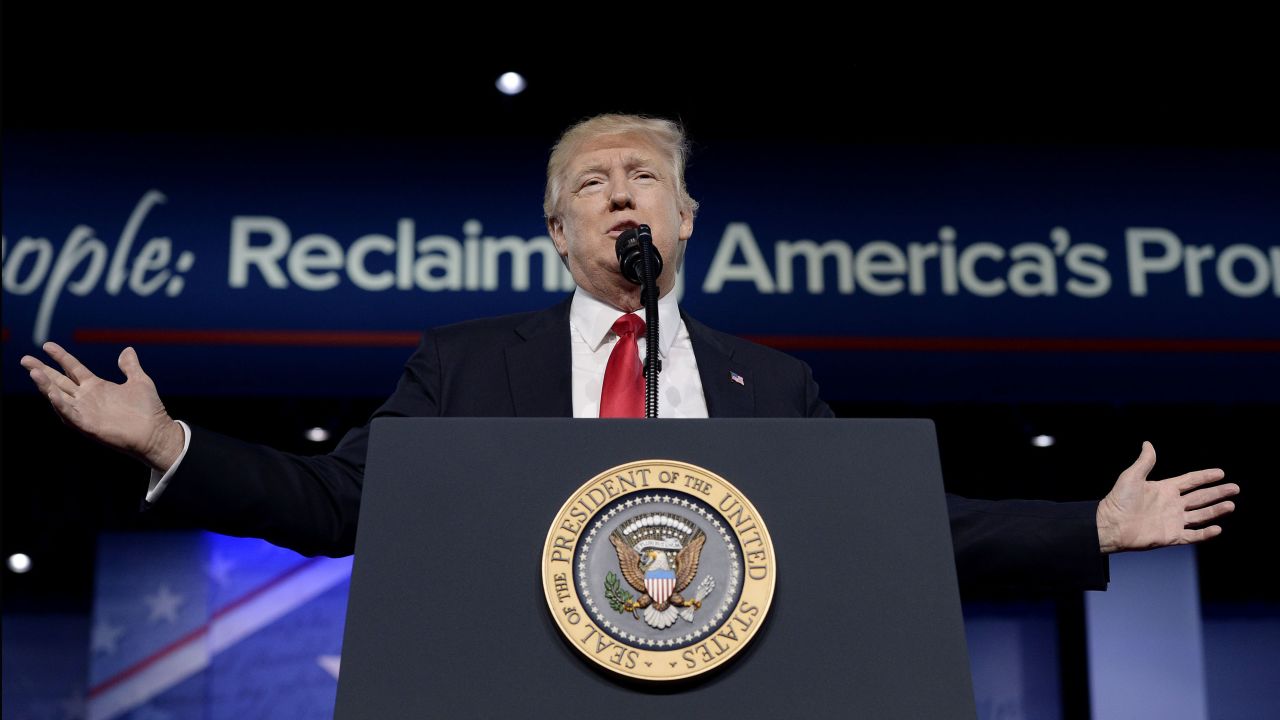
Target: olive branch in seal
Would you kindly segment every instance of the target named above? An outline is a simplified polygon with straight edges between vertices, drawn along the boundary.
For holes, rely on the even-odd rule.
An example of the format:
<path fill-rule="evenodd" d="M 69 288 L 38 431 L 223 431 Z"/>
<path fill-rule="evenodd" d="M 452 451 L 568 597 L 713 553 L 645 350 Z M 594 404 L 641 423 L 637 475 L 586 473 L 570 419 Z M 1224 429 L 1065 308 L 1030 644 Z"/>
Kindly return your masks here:
<path fill-rule="evenodd" d="M 611 571 L 607 573 L 605 581 L 605 596 L 609 603 L 611 608 L 616 612 L 624 612 L 624 605 L 633 601 L 633 596 L 622 588 L 619 578 Z"/>

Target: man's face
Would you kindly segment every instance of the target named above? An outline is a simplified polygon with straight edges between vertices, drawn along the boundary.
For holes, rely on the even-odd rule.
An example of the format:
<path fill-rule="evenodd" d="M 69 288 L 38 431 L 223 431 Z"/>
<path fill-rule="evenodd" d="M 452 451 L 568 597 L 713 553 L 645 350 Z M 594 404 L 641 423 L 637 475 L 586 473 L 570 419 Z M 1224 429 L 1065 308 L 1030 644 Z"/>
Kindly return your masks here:
<path fill-rule="evenodd" d="M 600 136 L 584 142 L 567 165 L 555 214 L 548 222 L 549 232 L 561 256 L 565 257 L 576 284 L 599 299 L 627 312 L 641 308 L 640 288 L 621 276 L 615 248 L 616 239 L 625 229 L 645 223 L 651 228 L 655 245 L 665 264 L 658 281 L 660 297 L 670 291 L 693 225 L 692 213 L 679 200 L 670 159 L 642 135 L 629 133 Z"/>

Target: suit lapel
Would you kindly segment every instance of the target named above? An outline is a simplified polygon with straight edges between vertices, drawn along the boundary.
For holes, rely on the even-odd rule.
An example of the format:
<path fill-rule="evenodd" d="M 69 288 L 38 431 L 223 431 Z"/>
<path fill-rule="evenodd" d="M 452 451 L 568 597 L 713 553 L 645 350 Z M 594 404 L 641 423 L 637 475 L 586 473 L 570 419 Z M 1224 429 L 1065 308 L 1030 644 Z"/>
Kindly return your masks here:
<path fill-rule="evenodd" d="M 516 333 L 525 341 L 508 347 L 505 352 L 508 376 L 515 413 L 517 417 L 572 417 L 573 411 L 571 380 L 571 341 L 569 325 L 570 299 L 565 300 L 555 306 L 535 315 L 516 328 Z"/>
<path fill-rule="evenodd" d="M 569 322 L 570 298 L 533 316 L 516 328 L 516 333 L 525 341 L 505 348 L 508 377 L 515 415 L 519 417 L 573 417 L 573 407 L 571 381 L 572 369 L 571 341 Z M 733 350 L 721 342 L 709 328 L 682 312 L 682 316 L 689 331 L 709 416 L 715 418 L 754 417 L 754 396 L 751 369 L 733 361 Z M 735 376 L 743 382 L 734 381 Z"/>
<path fill-rule="evenodd" d="M 750 368 L 734 362 L 732 349 L 724 345 L 708 327 L 693 319 L 682 311 L 682 316 L 689 331 L 707 406 L 709 418 L 749 418 L 755 415 L 754 391 Z"/>

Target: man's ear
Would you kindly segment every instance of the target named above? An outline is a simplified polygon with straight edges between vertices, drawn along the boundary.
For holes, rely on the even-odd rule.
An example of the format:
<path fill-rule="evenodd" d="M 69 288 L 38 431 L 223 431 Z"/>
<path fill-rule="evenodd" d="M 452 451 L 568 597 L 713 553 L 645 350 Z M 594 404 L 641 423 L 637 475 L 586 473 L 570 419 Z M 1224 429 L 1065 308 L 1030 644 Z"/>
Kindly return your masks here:
<path fill-rule="evenodd" d="M 563 258 L 567 258 L 568 251 L 567 244 L 564 233 L 564 228 L 562 220 L 557 216 L 547 217 L 547 226 L 548 232 L 559 255 Z"/>
<path fill-rule="evenodd" d="M 680 223 L 677 236 L 677 256 L 674 268 L 678 271 L 682 268 L 687 242 L 692 235 L 693 227 L 693 215 L 692 211 L 686 210 L 680 210 Z"/>

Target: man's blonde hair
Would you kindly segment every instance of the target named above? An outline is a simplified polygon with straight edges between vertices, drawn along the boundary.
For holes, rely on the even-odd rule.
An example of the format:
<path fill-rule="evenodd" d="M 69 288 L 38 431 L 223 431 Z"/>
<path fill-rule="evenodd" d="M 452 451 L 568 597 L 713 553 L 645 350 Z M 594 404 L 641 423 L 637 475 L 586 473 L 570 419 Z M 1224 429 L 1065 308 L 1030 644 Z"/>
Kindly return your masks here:
<path fill-rule="evenodd" d="M 684 180 L 685 165 L 689 149 L 683 128 L 676 123 L 666 119 L 624 114 L 602 114 L 581 121 L 566 130 L 552 149 L 547 168 L 547 180 L 544 195 L 544 216 L 549 219 L 556 215 L 568 164 L 580 146 L 589 140 L 602 136 L 619 134 L 634 133 L 644 136 L 668 157 L 674 170 L 675 191 L 678 199 L 692 214 L 696 214 L 698 203 L 688 194 Z"/>

